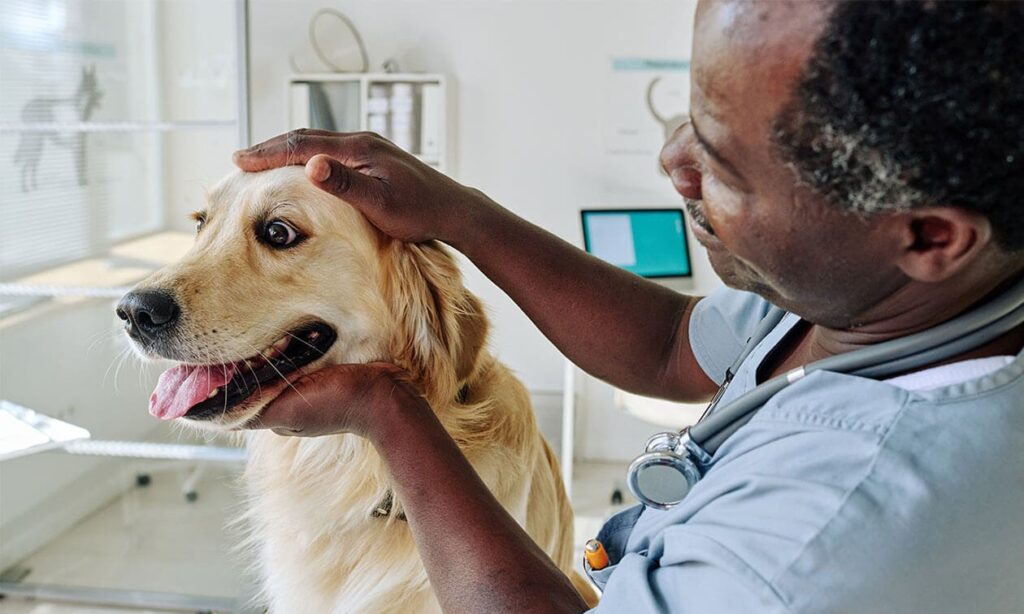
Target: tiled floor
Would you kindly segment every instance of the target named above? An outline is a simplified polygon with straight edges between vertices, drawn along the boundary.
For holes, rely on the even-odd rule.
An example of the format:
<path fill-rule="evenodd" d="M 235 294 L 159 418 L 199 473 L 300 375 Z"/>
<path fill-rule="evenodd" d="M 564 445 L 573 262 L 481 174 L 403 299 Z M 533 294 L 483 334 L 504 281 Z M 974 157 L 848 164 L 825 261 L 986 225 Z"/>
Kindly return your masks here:
<path fill-rule="evenodd" d="M 58 537 L 18 565 L 31 570 L 23 582 L 29 583 L 144 591 L 168 592 L 220 597 L 234 597 L 242 591 L 241 557 L 233 556 L 232 545 L 238 541 L 225 527 L 238 500 L 234 472 L 223 469 L 211 470 L 204 474 L 197 488 L 198 500 L 188 503 L 181 490 L 188 470 L 182 469 L 153 474 L 149 486 L 135 488 Z M 12 598 L 0 603 L 0 612 L 7 614 L 44 614 L 128 612 L 122 609 L 88 609 L 81 606 L 34 603 Z"/>
<path fill-rule="evenodd" d="M 233 473 L 222 470 L 206 473 L 198 485 L 199 499 L 192 503 L 186 501 L 180 490 L 185 475 L 183 470 L 155 474 L 150 485 L 133 490 L 63 534 L 21 564 L 31 570 L 24 582 L 165 592 L 185 592 L 197 595 L 235 597 L 245 592 L 241 559 L 231 553 L 237 537 L 225 528 L 238 499 Z M 572 496 L 576 510 L 576 551 L 580 553 L 584 541 L 596 533 L 605 517 L 620 507 L 610 504 L 613 488 L 621 488 L 627 503 L 631 501 L 623 485 L 625 464 L 577 462 Z M 8 598 L 0 602 L 0 614 L 140 614 L 151 610 L 90 607 L 37 602 Z"/>

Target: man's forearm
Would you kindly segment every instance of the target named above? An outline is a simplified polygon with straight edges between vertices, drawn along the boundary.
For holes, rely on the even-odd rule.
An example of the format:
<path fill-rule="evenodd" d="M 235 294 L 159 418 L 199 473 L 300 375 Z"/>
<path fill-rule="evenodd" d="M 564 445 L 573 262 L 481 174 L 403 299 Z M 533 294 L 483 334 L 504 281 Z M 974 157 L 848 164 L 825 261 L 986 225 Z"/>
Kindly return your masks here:
<path fill-rule="evenodd" d="M 489 200 L 480 199 L 484 204 L 474 206 L 472 216 L 449 243 L 470 258 L 492 281 L 504 290 L 539 328 L 573 362 L 592 375 L 630 391 L 684 400 L 700 398 L 708 393 L 705 375 L 681 357 L 688 354 L 687 324 L 689 312 L 698 299 L 680 294 L 630 273 L 590 255 L 550 233 L 514 215 Z"/>
<path fill-rule="evenodd" d="M 379 410 L 389 412 L 388 418 L 375 421 L 381 426 L 371 438 L 389 468 L 397 497 L 403 503 L 408 521 L 432 586 L 444 611 L 449 614 L 460 612 L 578 613 L 588 609 L 568 579 L 497 501 L 426 404 L 395 403 Z"/>
<path fill-rule="evenodd" d="M 376 228 L 397 239 L 412 242 L 440 239 L 466 254 L 489 278 L 504 290 L 564 354 L 588 372 L 627 390 L 682 400 L 695 400 L 711 396 L 715 387 L 696 362 L 690 351 L 687 332 L 688 317 L 696 298 L 686 297 L 603 262 L 501 208 L 482 193 L 453 181 L 380 137 L 364 133 L 345 134 L 300 129 L 235 153 L 235 161 L 243 170 L 257 171 L 289 164 L 306 163 L 309 181 L 359 209 Z"/>

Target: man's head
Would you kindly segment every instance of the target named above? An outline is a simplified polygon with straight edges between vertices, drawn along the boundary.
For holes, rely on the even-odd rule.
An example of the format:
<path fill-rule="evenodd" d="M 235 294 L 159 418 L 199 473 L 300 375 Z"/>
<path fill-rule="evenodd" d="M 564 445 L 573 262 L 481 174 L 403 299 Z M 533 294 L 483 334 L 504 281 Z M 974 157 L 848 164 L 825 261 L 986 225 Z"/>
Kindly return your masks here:
<path fill-rule="evenodd" d="M 888 301 L 892 310 L 911 308 L 926 296 L 944 295 L 951 288 L 967 294 L 986 291 L 1023 265 L 1024 221 L 1015 200 L 1024 188 L 1024 44 L 1018 34 L 1024 23 L 1024 3 L 836 2 L 760 2 L 723 0 L 702 2 L 698 9 L 693 55 L 692 121 L 667 144 L 662 159 L 678 190 L 688 199 L 697 238 L 708 247 L 713 266 L 730 285 L 759 292 L 778 304 L 822 324 L 844 327 L 885 317 L 876 307 Z"/>

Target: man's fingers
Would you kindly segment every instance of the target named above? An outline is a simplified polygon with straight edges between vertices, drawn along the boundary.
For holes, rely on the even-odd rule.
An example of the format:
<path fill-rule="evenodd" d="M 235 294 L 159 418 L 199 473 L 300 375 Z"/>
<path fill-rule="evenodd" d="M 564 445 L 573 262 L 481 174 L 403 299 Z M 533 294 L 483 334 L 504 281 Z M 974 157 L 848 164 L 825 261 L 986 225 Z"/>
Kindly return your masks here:
<path fill-rule="evenodd" d="M 304 380 L 300 379 L 270 402 L 260 414 L 259 418 L 262 428 L 278 428 L 293 429 L 298 428 L 303 418 L 315 409 L 312 405 L 310 396 L 309 391 L 302 393 Z"/>
<path fill-rule="evenodd" d="M 373 363 L 350 365 L 335 365 L 309 373 L 288 384 L 277 383 L 284 387 L 245 428 L 252 429 L 269 429 L 280 435 L 314 436 L 343 432 L 359 432 L 358 421 L 353 423 L 349 408 L 354 406 L 361 407 L 368 403 L 372 406 L 374 400 L 365 396 L 367 390 L 372 389 L 379 378 L 385 377 L 397 382 L 406 373 L 397 366 L 386 363 Z"/>
<path fill-rule="evenodd" d="M 309 158 L 319 152 L 332 150 L 334 142 L 325 135 L 311 134 L 306 131 L 292 131 L 245 149 L 237 151 L 233 154 L 233 161 L 242 170 L 248 172 L 256 172 L 286 166 L 305 164 Z"/>
<path fill-rule="evenodd" d="M 337 160 L 327 155 L 318 154 L 312 157 L 306 164 L 306 175 L 315 186 L 358 207 L 378 201 L 376 191 L 381 190 L 380 180 L 349 168 Z"/>
<path fill-rule="evenodd" d="M 301 129 L 288 132 L 234 153 L 233 160 L 242 171 L 255 172 L 289 165 L 303 165 L 313 156 L 320 153 L 326 153 L 339 160 L 356 164 L 361 163 L 380 138 L 368 133 L 337 133 L 321 130 Z"/>

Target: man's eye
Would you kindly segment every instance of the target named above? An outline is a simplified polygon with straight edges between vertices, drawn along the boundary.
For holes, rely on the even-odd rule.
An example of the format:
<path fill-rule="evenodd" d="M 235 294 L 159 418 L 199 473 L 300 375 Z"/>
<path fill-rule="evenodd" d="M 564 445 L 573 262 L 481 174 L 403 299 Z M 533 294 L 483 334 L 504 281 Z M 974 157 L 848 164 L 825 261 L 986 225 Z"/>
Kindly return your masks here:
<path fill-rule="evenodd" d="M 280 220 L 273 220 L 264 227 L 262 239 L 269 245 L 276 248 L 282 248 L 290 246 L 296 242 L 299 238 L 298 232 L 290 225 Z"/>

